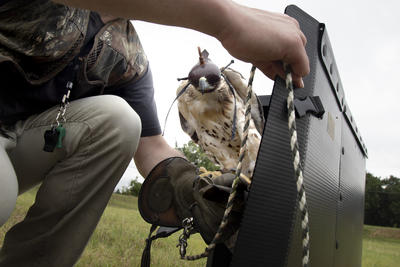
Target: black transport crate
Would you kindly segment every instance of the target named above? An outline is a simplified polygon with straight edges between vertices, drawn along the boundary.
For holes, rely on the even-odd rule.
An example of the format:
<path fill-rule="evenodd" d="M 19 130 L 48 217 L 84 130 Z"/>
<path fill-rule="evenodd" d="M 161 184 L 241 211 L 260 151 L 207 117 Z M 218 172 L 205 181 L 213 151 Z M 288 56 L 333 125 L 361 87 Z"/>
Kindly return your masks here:
<path fill-rule="evenodd" d="M 288 6 L 285 13 L 297 19 L 308 41 L 306 48 L 310 61 L 311 72 L 305 79 L 305 89 L 295 89 L 295 98 L 301 101 L 305 98 L 319 96 L 325 111 L 321 119 L 310 113 L 296 119 L 301 159 L 304 170 L 304 180 L 309 210 L 310 240 L 310 266 L 318 267 L 361 266 L 363 217 L 364 213 L 365 167 L 367 151 L 345 99 L 343 88 L 325 25 L 319 22 L 295 6 Z M 302 255 L 300 218 L 297 206 L 297 196 L 289 138 L 286 103 L 287 91 L 283 80 L 277 79 L 271 96 L 262 98 L 266 106 L 266 123 L 247 204 L 233 256 L 222 246 L 218 246 L 214 253 L 208 259 L 207 266 L 232 266 L 236 267 L 249 266 L 301 266 Z"/>

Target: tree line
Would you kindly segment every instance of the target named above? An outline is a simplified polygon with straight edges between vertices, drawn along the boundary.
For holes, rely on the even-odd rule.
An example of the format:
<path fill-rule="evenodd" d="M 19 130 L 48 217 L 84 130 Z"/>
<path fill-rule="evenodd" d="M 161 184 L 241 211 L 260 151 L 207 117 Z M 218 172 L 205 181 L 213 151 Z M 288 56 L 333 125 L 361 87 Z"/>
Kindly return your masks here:
<path fill-rule="evenodd" d="M 400 179 L 391 175 L 389 178 L 381 179 L 368 172 L 366 175 L 365 200 L 364 224 L 395 227 L 400 227 Z"/>
<path fill-rule="evenodd" d="M 114 192 L 117 194 L 128 195 L 132 195 L 137 197 L 139 193 L 142 183 L 140 183 L 139 179 L 140 178 L 136 176 L 134 180 L 131 180 L 129 185 L 128 186 L 124 186 L 120 189 L 116 189 L 118 190 Z"/>

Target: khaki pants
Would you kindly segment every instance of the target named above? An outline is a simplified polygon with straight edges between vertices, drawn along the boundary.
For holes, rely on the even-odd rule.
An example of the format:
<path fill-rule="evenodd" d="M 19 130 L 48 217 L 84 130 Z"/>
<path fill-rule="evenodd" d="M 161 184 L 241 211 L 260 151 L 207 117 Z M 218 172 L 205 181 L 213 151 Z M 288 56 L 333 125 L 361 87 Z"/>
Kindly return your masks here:
<path fill-rule="evenodd" d="M 30 208 L 24 220 L 13 227 L 7 233 L 0 254 L 0 267 L 51 266 L 72 266 L 77 261 L 96 226 L 116 185 L 130 162 L 137 148 L 141 130 L 140 118 L 124 100 L 115 96 L 104 95 L 86 98 L 71 102 L 67 110 L 67 121 L 64 125 L 66 132 L 62 148 L 56 148 L 53 153 L 43 152 L 44 133 L 54 121 L 58 110 L 56 107 L 17 123 L 7 132 L 11 137 L 6 149 L 18 179 L 19 195 L 41 182 L 35 202 Z"/>

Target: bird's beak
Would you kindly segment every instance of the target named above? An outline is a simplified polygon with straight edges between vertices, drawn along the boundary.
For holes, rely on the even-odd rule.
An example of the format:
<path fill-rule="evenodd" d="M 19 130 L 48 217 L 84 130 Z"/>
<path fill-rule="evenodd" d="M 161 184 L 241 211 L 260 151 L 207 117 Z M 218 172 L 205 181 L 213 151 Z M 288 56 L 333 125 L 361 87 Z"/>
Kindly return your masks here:
<path fill-rule="evenodd" d="M 209 86 L 209 85 L 205 77 L 201 77 L 199 80 L 199 85 L 200 91 L 203 95 L 205 92 L 205 91 Z"/>

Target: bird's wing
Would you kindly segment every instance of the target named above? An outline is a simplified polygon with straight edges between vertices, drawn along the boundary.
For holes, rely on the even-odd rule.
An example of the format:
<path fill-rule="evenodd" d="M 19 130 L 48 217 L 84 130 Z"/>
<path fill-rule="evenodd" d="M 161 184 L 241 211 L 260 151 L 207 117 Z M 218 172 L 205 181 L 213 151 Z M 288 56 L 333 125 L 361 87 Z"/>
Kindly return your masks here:
<path fill-rule="evenodd" d="M 247 94 L 247 85 L 245 80 L 243 76 L 238 72 L 232 69 L 228 68 L 223 71 L 223 72 L 229 81 L 232 85 L 239 96 L 244 102 L 246 98 Z M 254 122 L 256 128 L 258 132 L 262 135 L 264 127 L 265 120 L 262 106 L 260 101 L 255 93 L 253 92 L 251 103 L 251 115 Z"/>
<path fill-rule="evenodd" d="M 197 142 L 199 141 L 197 133 L 194 127 L 192 127 L 188 121 L 185 118 L 182 114 L 183 113 L 179 112 L 179 115 L 181 127 L 183 130 L 183 131 L 187 133 L 195 143 L 199 143 Z"/>
<path fill-rule="evenodd" d="M 184 94 L 185 95 L 181 95 L 178 99 L 178 103 L 179 117 L 182 130 L 188 134 L 195 143 L 198 143 L 198 137 L 195 128 L 191 125 L 190 120 L 189 113 L 187 105 L 187 100 L 185 99 L 186 95 Z M 188 82 L 182 82 L 178 88 L 177 90 L 177 94 L 179 94 L 183 88 L 187 85 Z"/>

